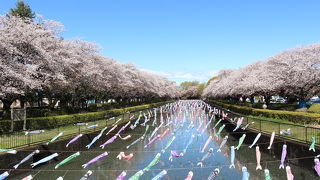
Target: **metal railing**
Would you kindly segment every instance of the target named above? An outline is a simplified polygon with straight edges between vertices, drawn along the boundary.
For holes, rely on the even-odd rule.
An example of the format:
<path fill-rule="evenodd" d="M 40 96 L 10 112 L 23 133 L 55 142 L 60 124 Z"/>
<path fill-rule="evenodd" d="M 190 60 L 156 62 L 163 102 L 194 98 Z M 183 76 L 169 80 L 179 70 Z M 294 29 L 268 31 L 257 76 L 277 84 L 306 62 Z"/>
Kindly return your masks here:
<path fill-rule="evenodd" d="M 320 128 L 310 127 L 298 124 L 278 122 L 274 121 L 270 121 L 262 119 L 247 116 L 233 112 L 218 105 L 212 103 L 208 103 L 211 104 L 215 107 L 220 109 L 228 113 L 228 118 L 232 118 L 233 119 L 236 117 L 244 117 L 243 125 L 245 123 L 247 124 L 251 122 L 255 122 L 247 128 L 258 132 L 259 132 L 267 134 L 272 134 L 272 132 L 275 132 L 276 136 L 286 139 L 291 140 L 297 141 L 301 143 L 310 144 L 313 136 L 316 140 L 316 145 L 320 146 Z M 286 130 L 290 129 L 290 134 L 281 134 L 282 129 L 288 131 Z M 237 122 L 230 122 L 234 124 Z"/>
<path fill-rule="evenodd" d="M 105 118 L 95 119 L 90 120 L 85 122 L 90 124 L 88 125 L 93 125 L 97 124 L 98 126 L 94 128 L 88 129 L 84 128 L 87 126 L 77 126 L 73 124 L 63 125 L 53 128 L 44 129 L 45 132 L 37 134 L 29 134 L 25 135 L 25 132 L 20 132 L 4 133 L 0 134 L 0 149 L 16 149 L 23 148 L 39 144 L 42 144 L 47 142 L 61 132 L 63 132 L 63 136 L 60 137 L 59 140 L 66 139 L 75 136 L 79 134 L 86 134 L 94 132 L 99 131 L 105 127 L 110 126 L 114 123 L 120 118 L 123 119 L 118 123 L 124 123 L 129 121 L 130 116 L 135 115 L 135 120 L 139 116 L 139 112 L 142 111 L 144 112 L 150 108 L 141 109 L 130 111 L 130 114 L 124 111 L 124 112 L 120 114 L 115 116 L 111 119 L 112 116 L 106 116 Z"/>

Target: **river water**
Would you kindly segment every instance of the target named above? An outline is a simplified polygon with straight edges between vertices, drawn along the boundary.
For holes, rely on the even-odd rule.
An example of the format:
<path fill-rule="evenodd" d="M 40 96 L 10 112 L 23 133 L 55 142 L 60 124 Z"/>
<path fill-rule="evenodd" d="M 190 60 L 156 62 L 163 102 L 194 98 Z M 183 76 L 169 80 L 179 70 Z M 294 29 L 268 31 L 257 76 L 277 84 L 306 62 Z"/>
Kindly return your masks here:
<path fill-rule="evenodd" d="M 222 131 L 219 137 L 215 137 L 214 132 L 217 132 L 222 123 L 213 129 L 218 119 L 213 118 L 211 123 L 208 123 L 211 117 L 207 111 L 203 111 L 204 105 L 193 101 L 182 101 L 179 106 L 164 107 L 168 113 L 163 112 L 163 125 L 157 132 L 155 136 L 160 135 L 168 128 L 170 128 L 169 133 L 160 140 L 156 141 L 148 147 L 143 147 L 149 142 L 149 138 L 153 130 L 161 123 L 159 113 L 156 126 L 152 126 L 153 118 L 148 124 L 150 128 L 145 139 L 132 146 L 128 150 L 126 147 L 141 136 L 145 132 L 146 126 L 139 125 L 133 131 L 128 127 L 120 136 L 132 135 L 130 139 L 125 141 L 118 138 L 111 144 L 107 145 L 104 150 L 98 147 L 105 141 L 98 140 L 90 150 L 85 150 L 82 148 L 75 148 L 80 145 L 73 144 L 71 149 L 57 150 L 59 157 L 49 163 L 37 167 L 33 169 L 26 169 L 20 170 L 22 173 L 9 177 L 9 179 L 21 179 L 30 174 L 35 176 L 34 179 L 45 180 L 56 179 L 60 176 L 67 180 L 79 179 L 89 170 L 94 171 L 89 180 L 115 179 L 122 171 L 126 171 L 126 180 L 130 177 L 147 166 L 159 152 L 161 155 L 157 164 L 143 174 L 139 179 L 151 179 L 164 169 L 168 172 L 162 179 L 166 180 L 185 179 L 189 171 L 193 171 L 193 179 L 198 180 L 207 179 L 211 172 L 216 168 L 220 168 L 220 173 L 215 179 L 233 180 L 242 179 L 242 174 L 241 167 L 246 166 L 250 175 L 250 179 L 255 180 L 264 179 L 264 170 L 256 170 L 256 155 L 255 148 L 250 149 L 246 143 L 254 141 L 250 138 L 246 139 L 240 149 L 235 151 L 235 162 L 236 168 L 230 170 L 230 146 L 237 146 L 239 138 L 242 134 L 229 132 L 227 127 Z M 262 138 L 258 143 L 261 150 L 261 164 L 263 168 L 269 168 L 272 179 L 286 179 L 286 170 L 279 167 L 283 142 L 275 140 L 272 150 L 266 150 L 268 145 L 268 138 Z M 313 161 L 312 156 L 306 159 L 311 162 L 307 166 L 291 157 L 299 157 L 293 154 L 292 148 L 288 147 L 288 156 L 292 160 L 286 161 L 286 165 L 290 165 L 295 179 L 318 179 L 311 165 Z M 55 170 L 54 166 L 66 157 L 76 152 L 78 149 L 82 155 Z M 80 166 L 105 151 L 109 153 L 106 157 L 100 160 L 84 169 Z M 194 134 L 194 139 L 187 149 L 185 154 L 181 157 L 173 157 L 172 163 L 169 159 L 171 150 L 175 150 L 180 154 L 186 147 L 192 136 Z M 133 158 L 129 160 L 118 160 L 116 157 L 121 150 L 127 154 L 133 153 Z M 226 134 L 230 137 L 221 152 L 216 152 L 222 140 Z M 214 151 L 203 162 L 202 168 L 198 164 L 207 153 L 211 147 Z M 175 135 L 175 139 L 169 147 L 164 153 L 160 152 Z M 213 137 L 204 152 L 200 152 L 210 135 Z M 173 124 L 164 127 L 170 120 Z M 141 123 L 145 120 L 142 118 Z M 189 124 L 193 121 L 193 125 Z"/>

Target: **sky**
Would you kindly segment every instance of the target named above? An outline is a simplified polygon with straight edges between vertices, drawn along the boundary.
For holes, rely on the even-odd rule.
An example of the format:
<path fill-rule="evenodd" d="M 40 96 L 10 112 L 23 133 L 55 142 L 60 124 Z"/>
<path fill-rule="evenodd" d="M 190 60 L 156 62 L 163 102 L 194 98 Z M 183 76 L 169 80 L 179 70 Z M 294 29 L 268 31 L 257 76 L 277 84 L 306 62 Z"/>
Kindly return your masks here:
<path fill-rule="evenodd" d="M 216 74 L 220 69 L 238 68 L 258 60 L 262 60 L 288 48 L 320 42 L 320 1 L 280 0 L 259 1 L 255 0 L 150 0 L 58 0 L 51 1 L 38 0 L 24 0 L 36 13 L 41 15 L 46 19 L 50 19 L 61 22 L 66 30 L 60 35 L 67 39 L 78 38 L 99 44 L 103 55 L 124 63 L 131 62 L 141 69 L 156 73 L 178 83 L 188 80 L 196 80 L 204 82 Z M 16 0 L 0 0 L 0 15 L 8 12 L 10 8 L 14 7 Z"/>

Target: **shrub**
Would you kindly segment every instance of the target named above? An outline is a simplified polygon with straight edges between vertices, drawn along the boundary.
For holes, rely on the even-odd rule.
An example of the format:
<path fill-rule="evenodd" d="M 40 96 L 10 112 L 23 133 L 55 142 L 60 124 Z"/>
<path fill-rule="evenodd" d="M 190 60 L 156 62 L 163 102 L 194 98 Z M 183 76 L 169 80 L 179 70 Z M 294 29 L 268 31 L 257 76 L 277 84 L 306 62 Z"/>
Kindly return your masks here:
<path fill-rule="evenodd" d="M 312 104 L 308 110 L 308 112 L 313 113 L 319 113 L 320 115 L 320 104 L 313 104 L 313 106 Z"/>
<path fill-rule="evenodd" d="M 315 123 L 320 123 L 320 114 L 311 113 L 299 112 L 284 111 L 278 110 L 274 110 L 258 109 L 247 107 L 239 106 L 230 104 L 226 104 L 218 101 L 212 100 L 208 102 L 222 107 L 230 110 L 231 111 L 244 115 L 261 116 L 267 117 L 270 118 L 281 119 L 297 123 L 312 123 L 317 122 Z"/>

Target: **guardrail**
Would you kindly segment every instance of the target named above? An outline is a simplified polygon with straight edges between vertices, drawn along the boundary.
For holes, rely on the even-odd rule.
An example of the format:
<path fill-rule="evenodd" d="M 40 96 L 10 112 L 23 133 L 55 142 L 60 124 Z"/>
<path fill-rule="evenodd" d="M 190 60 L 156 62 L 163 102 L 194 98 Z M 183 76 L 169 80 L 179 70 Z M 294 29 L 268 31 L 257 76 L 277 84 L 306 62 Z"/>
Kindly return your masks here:
<path fill-rule="evenodd" d="M 217 105 L 212 103 L 208 103 L 210 104 L 214 107 L 218 108 L 222 110 L 227 113 L 228 113 L 228 118 L 234 119 L 236 117 L 244 117 L 243 125 L 245 123 L 247 124 L 251 122 L 255 122 L 247 128 L 250 129 L 255 130 L 255 131 L 267 134 L 272 134 L 272 132 L 275 132 L 276 136 L 286 139 L 292 140 L 308 144 L 310 144 L 313 136 L 316 140 L 316 145 L 320 146 L 320 128 L 310 127 L 297 124 L 285 123 L 273 121 L 263 120 L 264 119 L 254 118 L 250 117 L 236 113 Z M 281 133 L 282 130 L 286 130 L 290 129 L 290 134 L 285 134 Z M 231 122 L 235 124 L 237 122 Z"/>

